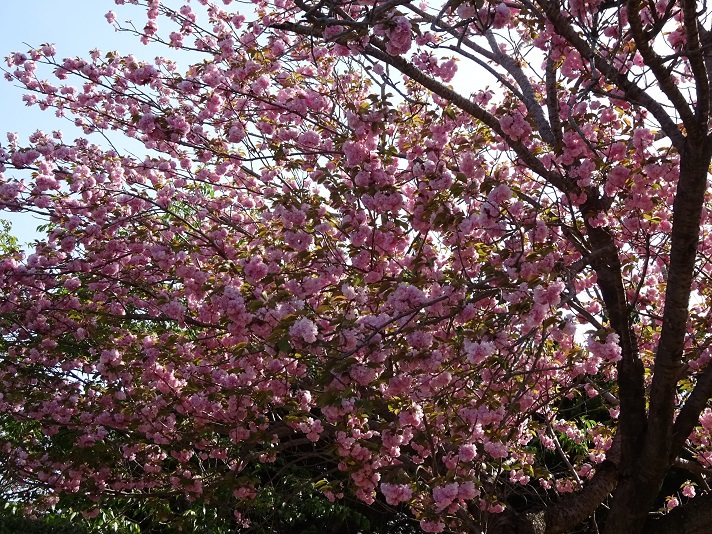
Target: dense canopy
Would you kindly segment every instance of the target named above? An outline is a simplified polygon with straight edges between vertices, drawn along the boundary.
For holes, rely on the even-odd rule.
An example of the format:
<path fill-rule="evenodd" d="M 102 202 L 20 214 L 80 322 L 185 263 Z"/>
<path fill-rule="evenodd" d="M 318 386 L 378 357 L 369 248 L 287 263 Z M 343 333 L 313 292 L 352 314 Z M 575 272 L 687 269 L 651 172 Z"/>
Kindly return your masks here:
<path fill-rule="evenodd" d="M 712 29 L 706 6 L 690 0 L 484 0 L 419 3 L 406 0 L 260 0 L 251 5 L 116 0 L 137 5 L 128 24 L 108 12 L 109 23 L 151 45 L 165 45 L 165 56 L 149 62 L 117 51 L 93 51 L 85 58 L 61 59 L 51 44 L 7 57 L 6 78 L 27 88 L 26 102 L 71 119 L 86 135 L 73 141 L 40 130 L 25 141 L 10 133 L 1 153 L 0 207 L 44 218 L 43 237 L 25 250 L 9 242 L 0 246 L 0 437 L 3 492 L 38 509 L 54 505 L 93 516 L 119 502 L 153 503 L 167 518 L 201 506 L 236 528 L 277 529 L 273 507 L 297 494 L 312 506 L 342 506 L 362 518 L 381 513 L 383 529 L 409 528 L 404 512 L 425 532 L 682 532 L 703 532 L 712 521 L 708 477 L 712 467 L 711 264 L 712 215 L 707 179 L 712 149 L 709 130 Z"/>

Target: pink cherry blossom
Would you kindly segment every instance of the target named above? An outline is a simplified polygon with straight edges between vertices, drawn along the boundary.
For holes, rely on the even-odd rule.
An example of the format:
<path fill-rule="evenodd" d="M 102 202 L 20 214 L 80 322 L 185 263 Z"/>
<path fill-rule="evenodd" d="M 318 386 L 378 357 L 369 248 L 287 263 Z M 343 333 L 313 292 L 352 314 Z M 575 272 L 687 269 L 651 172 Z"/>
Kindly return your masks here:
<path fill-rule="evenodd" d="M 318 330 L 316 325 L 310 319 L 303 317 L 298 320 L 290 327 L 289 331 L 290 335 L 294 338 L 300 339 L 308 343 L 312 343 L 316 342 Z"/>
<path fill-rule="evenodd" d="M 618 6 L 596 0 L 572 0 L 564 5 L 489 2 L 451 4 L 257 1 L 252 10 L 228 8 L 230 2 L 131 0 L 105 16 L 111 26 L 151 46 L 61 59 L 52 45 L 6 54 L 6 78 L 27 92 L 21 102 L 72 121 L 78 134 L 36 131 L 26 139 L 11 133 L 0 149 L 0 207 L 44 227 L 32 245 L 0 235 L 0 416 L 11 431 L 0 433 L 0 460 L 8 498 L 38 511 L 60 505 L 89 516 L 138 500 L 156 518 L 153 496 L 172 495 L 191 513 L 206 508 L 232 529 L 264 520 L 264 502 L 292 503 L 285 480 L 331 511 L 355 502 L 411 515 L 425 532 L 484 530 L 515 520 L 532 531 L 529 503 L 537 501 L 557 532 L 588 528 L 562 509 L 586 508 L 602 530 L 631 532 L 678 527 L 707 486 L 685 482 L 674 496 L 654 491 L 686 465 L 695 476 L 712 465 L 712 418 L 709 401 L 712 204 L 705 187 L 710 163 L 708 70 L 704 13 L 671 3 Z"/>

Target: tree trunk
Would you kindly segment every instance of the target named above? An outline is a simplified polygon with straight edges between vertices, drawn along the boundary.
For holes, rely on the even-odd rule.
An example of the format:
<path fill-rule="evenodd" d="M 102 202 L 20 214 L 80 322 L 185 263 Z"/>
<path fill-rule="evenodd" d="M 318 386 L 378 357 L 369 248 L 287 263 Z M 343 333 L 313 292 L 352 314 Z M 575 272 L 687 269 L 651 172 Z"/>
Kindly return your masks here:
<path fill-rule="evenodd" d="M 635 454 L 624 454 L 631 444 L 623 443 L 623 454 L 619 480 L 605 528 L 605 534 L 633 534 L 642 532 L 649 512 L 662 484 L 669 467 L 679 451 L 671 450 L 677 385 L 687 327 L 689 299 L 699 240 L 701 210 L 705 192 L 710 161 L 710 144 L 708 139 L 695 143 L 688 139 L 680 156 L 680 175 L 674 204 L 669 276 L 660 338 L 656 354 L 652 385 L 650 389 L 647 425 L 641 449 Z M 623 377 L 619 376 L 621 387 Z"/>

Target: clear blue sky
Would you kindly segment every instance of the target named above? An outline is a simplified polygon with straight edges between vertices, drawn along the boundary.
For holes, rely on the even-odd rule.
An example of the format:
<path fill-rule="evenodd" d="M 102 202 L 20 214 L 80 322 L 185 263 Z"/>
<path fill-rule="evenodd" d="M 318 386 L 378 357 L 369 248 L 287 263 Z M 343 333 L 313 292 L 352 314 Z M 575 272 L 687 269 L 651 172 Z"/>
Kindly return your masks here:
<path fill-rule="evenodd" d="M 117 12 L 119 21 L 132 18 L 141 23 L 146 17 L 138 6 L 116 6 L 112 0 L 0 0 L 0 55 L 3 59 L 13 51 L 25 52 L 31 47 L 36 47 L 44 43 L 52 43 L 56 45 L 58 57 L 86 56 L 91 49 L 141 52 L 141 46 L 136 39 L 125 33 L 115 32 L 105 19 L 104 14 L 111 10 Z M 25 108 L 21 100 L 22 91 L 3 80 L 0 84 L 0 131 L 3 138 L 7 130 L 18 132 L 22 137 L 36 130 L 65 129 L 68 121 L 57 121 L 50 112 L 43 112 L 35 108 Z"/>
<path fill-rule="evenodd" d="M 134 53 L 137 57 L 150 58 L 166 51 L 157 52 L 141 45 L 137 38 L 124 32 L 116 32 L 103 16 L 109 11 L 115 11 L 119 22 L 132 18 L 139 27 L 143 25 L 146 15 L 139 6 L 116 6 L 113 0 L 0 0 L 0 55 L 6 68 L 4 58 L 14 51 L 26 52 L 30 47 L 36 47 L 44 43 L 53 43 L 56 47 L 58 57 L 87 56 L 90 50 L 97 48 L 103 51 L 116 50 L 122 53 Z M 50 109 L 44 112 L 35 107 L 25 107 L 21 99 L 23 91 L 0 78 L 0 142 L 6 143 L 5 133 L 9 131 L 17 132 L 22 140 L 37 129 L 45 131 L 62 130 L 70 140 L 80 134 L 67 119 L 57 119 Z M 14 234 L 23 242 L 36 238 L 35 228 L 39 223 L 31 219 L 0 211 L 0 218 L 11 220 Z"/>

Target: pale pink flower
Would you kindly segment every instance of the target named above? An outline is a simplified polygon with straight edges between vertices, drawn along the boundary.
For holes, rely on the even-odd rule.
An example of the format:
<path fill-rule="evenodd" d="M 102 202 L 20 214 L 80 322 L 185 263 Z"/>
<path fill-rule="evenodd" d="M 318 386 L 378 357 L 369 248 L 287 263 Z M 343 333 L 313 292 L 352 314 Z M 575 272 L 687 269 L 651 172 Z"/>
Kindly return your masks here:
<path fill-rule="evenodd" d="M 499 123 L 504 133 L 516 141 L 522 141 L 531 135 L 531 127 L 529 124 L 520 113 L 512 113 L 514 114 L 505 115 L 499 119 Z"/>
<path fill-rule="evenodd" d="M 499 3 L 495 9 L 494 17 L 493 22 L 493 28 L 497 29 L 501 29 L 506 25 L 509 20 L 511 11 L 508 6 L 504 3 Z"/>
<path fill-rule="evenodd" d="M 469 443 L 460 446 L 458 452 L 458 456 L 461 461 L 466 462 L 471 462 L 477 455 L 476 445 Z"/>
<path fill-rule="evenodd" d="M 415 427 L 419 427 L 422 423 L 423 411 L 420 406 L 417 405 L 412 407 L 407 410 L 404 410 L 399 413 L 399 421 L 402 426 L 410 425 Z"/>
<path fill-rule="evenodd" d="M 512 198 L 512 192 L 509 186 L 505 184 L 501 184 L 492 189 L 487 198 L 489 203 L 495 206 L 499 206 L 508 200 Z"/>
<path fill-rule="evenodd" d="M 458 498 L 459 488 L 459 483 L 455 482 L 441 486 L 435 487 L 432 492 L 433 497 L 437 509 L 441 511 L 448 507 Z"/>
<path fill-rule="evenodd" d="M 696 491 L 694 487 L 690 481 L 687 481 L 684 486 L 682 490 L 682 494 L 686 497 L 691 498 L 695 497 L 696 493 Z"/>
<path fill-rule="evenodd" d="M 305 131 L 298 137 L 298 141 L 301 146 L 311 148 L 317 147 L 319 145 L 321 138 L 317 132 L 313 131 Z"/>
<path fill-rule="evenodd" d="M 708 432 L 712 432 L 712 411 L 710 408 L 706 408 L 700 416 L 699 420 L 703 428 Z"/>
<path fill-rule="evenodd" d="M 308 343 L 314 343 L 317 339 L 318 329 L 314 322 L 304 316 L 298 320 L 290 327 L 289 332 L 292 338 L 300 339 Z"/>
<path fill-rule="evenodd" d="M 464 340 L 464 349 L 467 360 L 473 365 L 478 365 L 495 353 L 495 346 L 492 342 L 484 341 L 478 342 L 476 341 Z"/>
<path fill-rule="evenodd" d="M 437 75 L 445 82 L 450 82 L 454 77 L 458 70 L 457 65 L 454 59 L 450 59 L 440 64 L 437 69 Z"/>
<path fill-rule="evenodd" d="M 506 445 L 501 443 L 489 441 L 484 444 L 484 448 L 487 453 L 494 459 L 505 458 L 508 456 L 508 451 Z"/>
<path fill-rule="evenodd" d="M 396 55 L 405 54 L 411 48 L 412 40 L 412 33 L 411 24 L 408 18 L 404 16 L 400 16 L 395 19 L 395 26 L 388 34 L 386 46 L 386 49 L 389 54 Z"/>
<path fill-rule="evenodd" d="M 263 75 L 254 82 L 252 83 L 251 87 L 253 91 L 254 91 L 256 95 L 262 95 L 265 91 L 270 85 L 270 81 L 267 76 Z"/>
<path fill-rule="evenodd" d="M 249 283 L 254 285 L 265 277 L 268 272 L 268 268 L 260 256 L 254 256 L 244 265 L 243 269 L 246 279 Z"/>
<path fill-rule="evenodd" d="M 535 304 L 552 307 L 557 306 L 560 302 L 560 296 L 566 285 L 561 281 L 557 281 L 550 284 L 546 287 L 538 286 L 534 289 L 533 296 Z"/>
<path fill-rule="evenodd" d="M 466 482 L 460 483 L 458 493 L 458 498 L 464 500 L 471 500 L 475 498 L 480 495 L 480 490 L 478 489 L 473 481 L 468 481 Z"/>
<path fill-rule="evenodd" d="M 395 506 L 403 502 L 408 502 L 412 497 L 412 490 L 409 484 L 399 484 L 381 483 L 380 487 L 382 492 L 385 497 L 388 504 Z"/>

